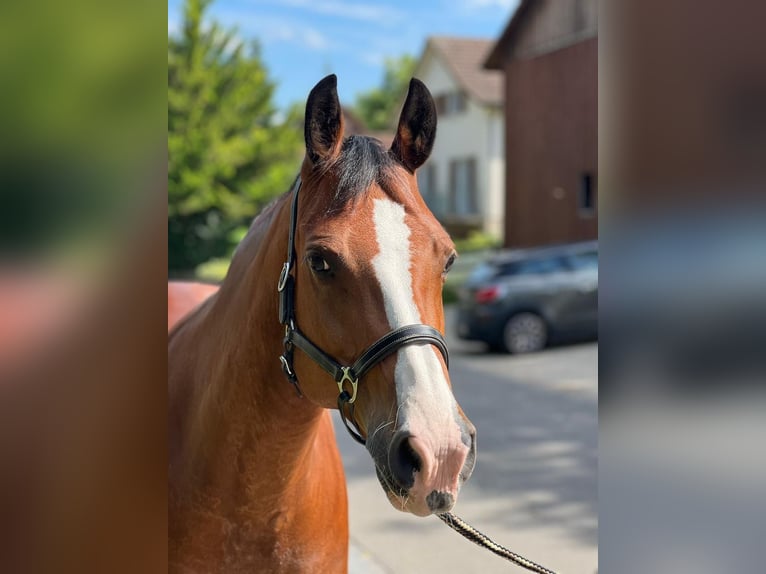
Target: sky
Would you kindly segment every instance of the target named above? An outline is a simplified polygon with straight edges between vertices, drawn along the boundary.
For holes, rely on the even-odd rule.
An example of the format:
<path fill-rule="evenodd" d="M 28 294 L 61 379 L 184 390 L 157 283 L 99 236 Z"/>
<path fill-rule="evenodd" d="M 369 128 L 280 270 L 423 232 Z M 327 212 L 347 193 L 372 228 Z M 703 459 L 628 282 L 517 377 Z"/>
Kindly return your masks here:
<path fill-rule="evenodd" d="M 235 27 L 243 39 L 257 39 L 260 43 L 263 57 L 272 79 L 277 83 L 276 104 L 283 109 L 293 102 L 304 102 L 310 90 L 321 78 L 330 73 L 337 73 L 339 94 L 342 103 L 352 105 L 358 93 L 372 89 L 382 83 L 384 58 L 410 54 L 419 58 L 429 35 L 441 35 L 498 38 L 517 5 L 518 0 L 273 0 L 215 0 L 208 10 L 210 15 L 226 27 Z M 180 28 L 183 0 L 168 0 L 168 31 L 173 33 Z"/>

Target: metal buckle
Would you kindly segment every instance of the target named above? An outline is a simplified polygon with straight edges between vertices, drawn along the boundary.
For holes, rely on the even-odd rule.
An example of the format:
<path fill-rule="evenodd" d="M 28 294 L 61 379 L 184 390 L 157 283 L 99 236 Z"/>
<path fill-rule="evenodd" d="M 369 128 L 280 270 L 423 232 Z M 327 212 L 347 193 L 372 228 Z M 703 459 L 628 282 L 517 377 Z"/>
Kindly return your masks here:
<path fill-rule="evenodd" d="M 279 293 L 284 290 L 289 273 L 290 269 L 290 261 L 284 263 L 279 279 L 277 288 Z"/>
<path fill-rule="evenodd" d="M 351 383 L 352 389 L 351 398 L 347 401 L 350 405 L 354 403 L 357 395 L 358 378 L 354 378 L 350 375 L 351 367 L 341 367 L 343 375 L 340 381 L 336 381 L 341 395 L 344 391 L 343 384 L 347 380 Z"/>

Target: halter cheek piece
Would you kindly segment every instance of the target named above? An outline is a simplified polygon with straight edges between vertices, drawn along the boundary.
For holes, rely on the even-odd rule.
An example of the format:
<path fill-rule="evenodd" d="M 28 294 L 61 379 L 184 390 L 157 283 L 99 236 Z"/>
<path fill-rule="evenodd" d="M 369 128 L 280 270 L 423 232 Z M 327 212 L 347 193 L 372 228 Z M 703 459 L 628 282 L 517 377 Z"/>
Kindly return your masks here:
<path fill-rule="evenodd" d="M 342 365 L 312 342 L 296 327 L 294 293 L 296 277 L 291 273 L 296 260 L 295 245 L 295 234 L 297 222 L 298 199 L 301 183 L 300 177 L 296 180 L 293 190 L 290 225 L 288 239 L 288 254 L 280 275 L 278 284 L 279 302 L 279 322 L 285 326 L 284 351 L 279 358 L 285 375 L 301 397 L 302 393 L 293 364 L 293 355 L 295 347 L 299 348 L 315 362 L 332 376 L 339 389 L 338 407 L 342 420 L 348 431 L 355 440 L 362 444 L 366 442 L 353 418 L 359 380 L 377 364 L 403 346 L 416 343 L 430 343 L 438 348 L 449 367 L 449 360 L 446 342 L 438 330 L 430 326 L 422 324 L 414 324 L 400 327 L 388 333 L 370 345 L 351 366 Z M 349 416 L 348 420 L 345 410 L 347 404 L 349 408 Z"/>

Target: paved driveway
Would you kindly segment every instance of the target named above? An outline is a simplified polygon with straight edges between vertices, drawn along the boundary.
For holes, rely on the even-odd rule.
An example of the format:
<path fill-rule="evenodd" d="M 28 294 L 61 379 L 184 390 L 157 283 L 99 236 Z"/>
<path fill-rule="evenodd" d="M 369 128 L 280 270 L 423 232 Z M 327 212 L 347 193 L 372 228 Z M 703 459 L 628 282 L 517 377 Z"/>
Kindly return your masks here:
<path fill-rule="evenodd" d="M 448 313 L 448 339 L 451 351 L 451 375 L 457 399 L 478 430 L 478 458 L 475 473 L 463 489 L 455 513 L 512 550 L 553 569 L 570 574 L 593 574 L 597 567 L 597 345 L 593 343 L 552 349 L 538 354 L 518 357 L 484 354 L 481 346 L 453 340 L 450 309 Z M 524 571 L 466 541 L 434 517 L 422 519 L 392 509 L 375 477 L 372 462 L 366 451 L 349 438 L 336 418 L 336 428 L 348 482 L 352 547 L 350 567 L 352 574 L 389 573 L 483 573 Z"/>

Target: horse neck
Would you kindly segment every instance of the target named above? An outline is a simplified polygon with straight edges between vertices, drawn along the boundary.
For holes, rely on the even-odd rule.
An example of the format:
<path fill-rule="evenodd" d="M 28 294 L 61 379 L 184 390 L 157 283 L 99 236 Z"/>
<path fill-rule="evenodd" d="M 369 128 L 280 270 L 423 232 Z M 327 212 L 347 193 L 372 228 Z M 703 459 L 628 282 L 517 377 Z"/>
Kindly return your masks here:
<path fill-rule="evenodd" d="M 183 331 L 175 334 L 188 342 L 193 360 L 186 374 L 191 395 L 185 400 L 187 421 L 182 431 L 184 461 L 193 460 L 195 474 L 204 476 L 204 482 L 232 490 L 232 482 L 246 480 L 248 476 L 263 475 L 288 477 L 302 472 L 300 466 L 313 443 L 323 410 L 305 398 L 300 398 L 284 377 L 278 360 L 284 333 L 276 318 L 278 303 L 276 284 L 286 252 L 286 241 L 289 222 L 289 201 L 284 197 L 261 222 L 256 221 L 235 254 L 230 271 L 215 298 L 182 326 Z"/>

